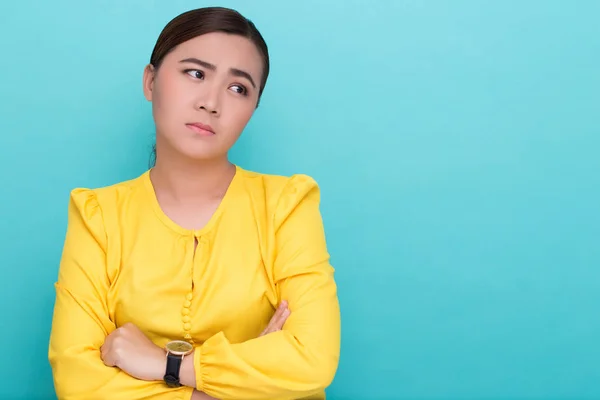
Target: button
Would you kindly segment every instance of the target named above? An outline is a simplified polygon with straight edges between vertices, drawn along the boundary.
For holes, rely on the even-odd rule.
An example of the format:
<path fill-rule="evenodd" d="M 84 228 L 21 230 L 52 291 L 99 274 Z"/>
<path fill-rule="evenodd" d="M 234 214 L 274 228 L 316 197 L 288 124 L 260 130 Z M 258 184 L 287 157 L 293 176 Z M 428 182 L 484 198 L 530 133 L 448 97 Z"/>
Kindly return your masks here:
<path fill-rule="evenodd" d="M 182 315 L 184 315 L 185 316 L 190 314 L 190 312 L 189 308 L 183 308 L 182 311 Z"/>
<path fill-rule="evenodd" d="M 191 324 L 189 323 L 185 323 L 184 325 L 184 329 L 187 331 L 189 331 L 191 328 Z"/>
<path fill-rule="evenodd" d="M 187 300 L 191 301 L 193 297 L 193 295 L 191 292 L 187 294 L 186 297 Z"/>
<path fill-rule="evenodd" d="M 191 335 L 189 333 L 185 333 L 187 334 L 183 337 L 187 340 L 190 340 L 191 339 Z"/>
<path fill-rule="evenodd" d="M 191 306 L 191 302 L 192 301 L 186 300 L 184 304 L 184 307 L 189 308 Z"/>
<path fill-rule="evenodd" d="M 191 320 L 190 316 L 187 315 L 182 318 L 183 322 L 187 322 L 186 323 L 191 321 Z"/>

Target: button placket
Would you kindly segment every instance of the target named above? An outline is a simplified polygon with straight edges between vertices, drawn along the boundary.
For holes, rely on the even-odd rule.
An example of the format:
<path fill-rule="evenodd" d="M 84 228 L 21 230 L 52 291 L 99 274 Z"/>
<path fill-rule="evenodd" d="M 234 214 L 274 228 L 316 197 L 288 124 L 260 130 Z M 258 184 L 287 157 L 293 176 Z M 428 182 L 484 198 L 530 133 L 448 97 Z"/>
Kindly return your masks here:
<path fill-rule="evenodd" d="M 182 316 L 182 321 L 184 333 L 184 338 L 189 341 L 191 338 L 190 329 L 191 331 L 191 322 L 190 324 L 191 318 L 190 316 L 191 312 L 190 308 L 191 306 L 191 302 L 193 298 L 193 293 L 191 292 L 187 293 L 185 302 L 181 312 Z"/>

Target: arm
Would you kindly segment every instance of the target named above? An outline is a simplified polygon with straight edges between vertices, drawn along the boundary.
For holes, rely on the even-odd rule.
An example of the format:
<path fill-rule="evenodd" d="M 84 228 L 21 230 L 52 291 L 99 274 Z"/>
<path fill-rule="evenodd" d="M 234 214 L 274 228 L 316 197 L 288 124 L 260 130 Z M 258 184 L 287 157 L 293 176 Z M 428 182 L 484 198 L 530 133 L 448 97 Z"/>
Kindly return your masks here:
<path fill-rule="evenodd" d="M 193 357 L 182 365 L 182 381 L 216 398 L 259 399 L 273 398 L 294 399 L 305 397 L 323 390 L 331 383 L 337 369 L 340 346 L 340 313 L 336 288 L 325 242 L 325 237 L 319 207 L 319 188 L 313 180 L 304 176 L 294 176 L 283 191 L 273 219 L 274 236 L 272 276 L 281 299 L 287 299 L 291 313 L 282 330 L 239 344 L 231 344 L 222 333 L 216 334 L 195 350 Z"/>
<path fill-rule="evenodd" d="M 93 191 L 80 189 L 72 192 L 69 207 L 67 232 L 56 287 L 56 296 L 49 348 L 49 359 L 52 369 L 56 394 L 59 399 L 166 399 L 173 399 L 175 392 L 160 382 L 149 382 L 136 379 L 117 368 L 106 367 L 101 358 L 100 349 L 107 335 L 117 329 L 110 317 L 107 302 L 107 294 L 110 284 L 106 263 L 107 236 L 104 227 L 102 212 Z M 181 388 L 177 394 L 189 399 L 193 390 L 189 388 Z"/>

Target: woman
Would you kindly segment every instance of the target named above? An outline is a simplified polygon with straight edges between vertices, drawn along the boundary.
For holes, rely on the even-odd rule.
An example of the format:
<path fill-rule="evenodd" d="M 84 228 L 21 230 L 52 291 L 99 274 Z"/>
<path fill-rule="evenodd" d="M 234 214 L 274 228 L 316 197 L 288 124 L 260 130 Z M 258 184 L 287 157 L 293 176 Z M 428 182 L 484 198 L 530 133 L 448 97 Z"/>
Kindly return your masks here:
<path fill-rule="evenodd" d="M 156 128 L 156 163 L 150 170 L 131 180 L 100 189 L 75 189 L 70 196 L 68 226 L 56 289 L 56 298 L 49 352 L 57 396 L 66 399 L 188 399 L 231 398 L 278 399 L 321 398 L 333 378 L 338 364 L 340 341 L 340 318 L 337 294 L 319 210 L 319 189 L 314 180 L 304 174 L 285 177 L 249 172 L 229 162 L 227 155 L 256 109 L 270 70 L 267 47 L 254 25 L 232 9 L 206 8 L 186 12 L 170 22 L 160 35 L 143 76 L 144 95 L 151 102 Z"/>

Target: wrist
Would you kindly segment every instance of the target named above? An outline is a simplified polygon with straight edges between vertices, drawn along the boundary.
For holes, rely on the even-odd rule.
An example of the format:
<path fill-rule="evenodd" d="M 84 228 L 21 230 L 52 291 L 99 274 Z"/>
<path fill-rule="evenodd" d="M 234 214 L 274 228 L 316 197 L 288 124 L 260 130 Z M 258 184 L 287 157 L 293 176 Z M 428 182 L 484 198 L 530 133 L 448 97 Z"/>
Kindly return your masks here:
<path fill-rule="evenodd" d="M 194 356 L 196 349 L 194 349 L 191 353 L 185 356 L 182 362 L 180 372 L 180 378 L 182 385 L 190 387 L 196 388 L 196 381 L 194 363 Z"/>
<path fill-rule="evenodd" d="M 156 364 L 155 370 L 153 374 L 153 381 L 163 381 L 166 370 L 167 360 L 167 352 L 160 348 L 160 352 L 157 352 L 155 366 Z"/>
<path fill-rule="evenodd" d="M 165 363 L 164 380 L 167 385 L 171 387 L 177 387 L 184 386 L 195 387 L 195 377 L 193 374 L 193 358 L 194 350 L 193 345 L 187 342 L 179 340 L 175 340 L 167 343 L 165 350 L 167 354 L 165 358 Z M 191 362 L 191 371 L 189 370 L 190 366 L 190 360 Z M 190 371 L 192 375 L 192 379 L 190 379 Z"/>

